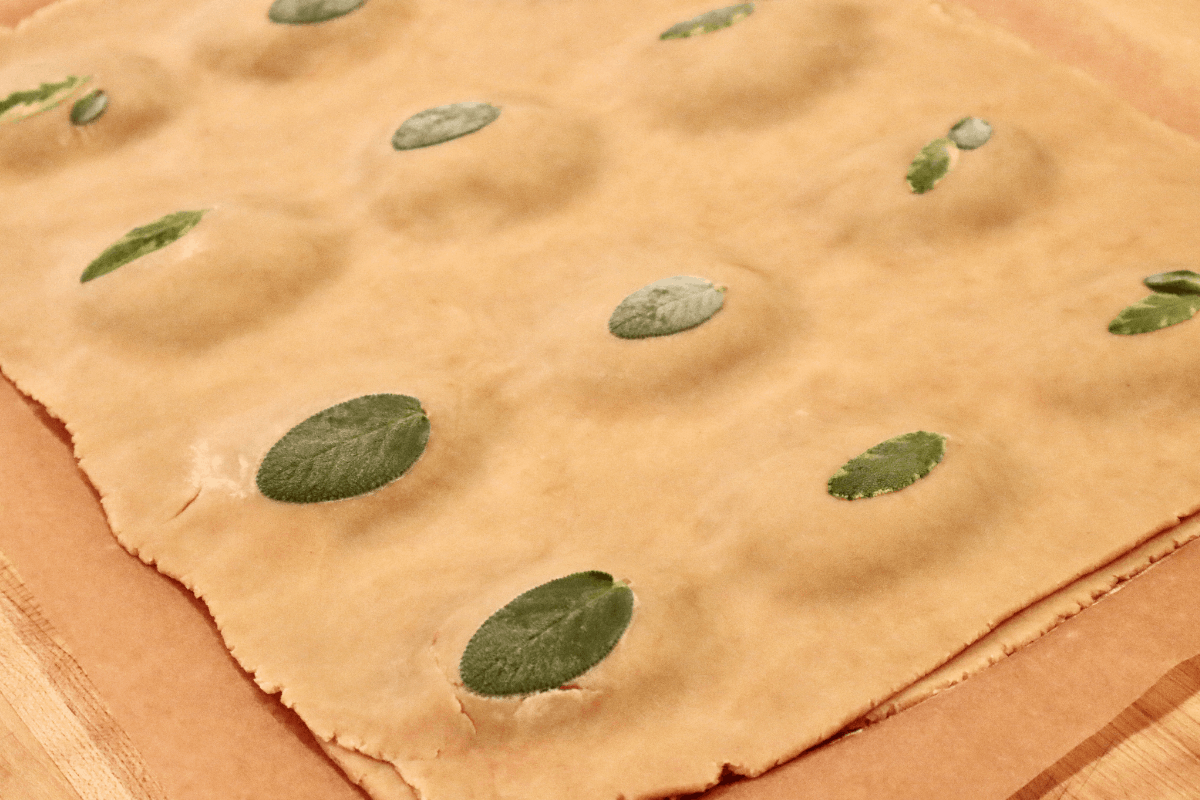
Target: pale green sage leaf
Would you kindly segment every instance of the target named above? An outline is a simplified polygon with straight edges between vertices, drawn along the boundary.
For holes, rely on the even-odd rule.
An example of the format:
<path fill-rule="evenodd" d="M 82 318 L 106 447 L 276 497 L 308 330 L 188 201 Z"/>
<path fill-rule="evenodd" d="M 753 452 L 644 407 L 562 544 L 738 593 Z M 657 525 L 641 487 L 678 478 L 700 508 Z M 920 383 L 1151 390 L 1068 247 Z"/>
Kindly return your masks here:
<path fill-rule="evenodd" d="M 990 140 L 993 130 L 991 125 L 983 119 L 975 117 L 966 117 L 957 122 L 949 131 L 948 138 L 961 150 L 972 150 L 981 147 Z"/>
<path fill-rule="evenodd" d="M 361 7 L 367 0 L 274 0 L 268 12 L 270 21 L 282 24 L 310 24 L 323 22 L 341 17 Z"/>
<path fill-rule="evenodd" d="M 164 247 L 179 239 L 199 223 L 206 210 L 173 212 L 147 225 L 133 229 L 103 252 L 87 266 L 80 278 L 81 282 L 87 282 L 113 271 L 134 260 Z"/>
<path fill-rule="evenodd" d="M 1200 274 L 1190 270 L 1179 270 L 1147 276 L 1144 280 L 1145 285 L 1156 292 L 1172 294 L 1200 294 Z"/>
<path fill-rule="evenodd" d="M 611 333 L 621 338 L 632 339 L 668 335 L 695 327 L 711 318 L 723 306 L 725 289 L 701 278 L 686 276 L 677 276 L 653 282 L 626 297 L 611 314 L 608 325 Z"/>
<path fill-rule="evenodd" d="M 913 161 L 906 176 L 908 184 L 913 192 L 919 194 L 929 191 L 948 173 L 952 164 L 952 149 L 956 146 L 947 138 L 939 138 L 927 144 Z"/>
<path fill-rule="evenodd" d="M 496 120 L 502 110 L 485 102 L 467 101 L 430 108 L 416 114 L 404 122 L 393 135 L 392 144 L 396 150 L 410 150 L 438 144 L 458 138 L 477 131 Z"/>
<path fill-rule="evenodd" d="M 660 35 L 661 40 L 684 38 L 711 32 L 730 26 L 754 12 L 754 3 L 743 3 L 732 6 L 710 11 L 674 25 Z"/>
<path fill-rule="evenodd" d="M 461 658 L 459 671 L 465 687 L 480 695 L 501 697 L 546 691 L 557 688 L 583 674 L 609 655 L 627 628 L 632 617 L 634 597 L 628 586 L 604 572 L 590 571 L 577 573 L 545 583 L 518 596 L 486 620 L 471 638 Z"/>
<path fill-rule="evenodd" d="M 1109 331 L 1114 334 L 1129 335 L 1148 333 L 1189 320 L 1200 310 L 1200 294 L 1176 294 L 1156 292 L 1121 311 L 1109 325 Z"/>
<path fill-rule="evenodd" d="M 344 499 L 368 493 L 400 478 L 418 459 L 426 448 L 431 424 L 417 399 L 406 395 L 374 394 L 352 399 L 323 410 L 294 426 L 267 453 L 258 471 L 256 481 L 262 494 L 272 499 L 295 503 L 313 503 Z"/>
<path fill-rule="evenodd" d="M 923 431 L 915 431 L 888 439 L 847 462 L 828 480 L 828 490 L 831 495 L 848 500 L 871 497 L 905 488 L 928 474 L 943 458 L 947 436 Z"/>
<path fill-rule="evenodd" d="M 0 122 L 16 122 L 54 108 L 70 97 L 76 90 L 90 79 L 89 77 L 69 76 L 63 80 L 55 83 L 43 83 L 36 89 L 15 92 L 0 100 Z"/>
<path fill-rule="evenodd" d="M 108 96 L 103 90 L 97 89 L 90 92 L 75 102 L 70 113 L 70 120 L 73 125 L 80 126 L 86 125 L 95 121 L 104 113 L 108 106 Z"/>

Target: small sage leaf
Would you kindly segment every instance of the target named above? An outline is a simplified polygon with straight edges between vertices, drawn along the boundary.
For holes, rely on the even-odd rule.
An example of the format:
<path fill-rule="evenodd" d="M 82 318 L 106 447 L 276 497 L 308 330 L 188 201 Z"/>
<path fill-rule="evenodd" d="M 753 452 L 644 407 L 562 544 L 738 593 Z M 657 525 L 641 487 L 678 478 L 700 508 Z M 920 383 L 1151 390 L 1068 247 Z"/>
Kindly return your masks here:
<path fill-rule="evenodd" d="M 520 595 L 487 619 L 471 638 L 461 658 L 459 670 L 465 687 L 478 694 L 497 697 L 547 691 L 561 686 L 588 671 L 611 652 L 629 625 L 632 615 L 634 596 L 628 586 L 604 572 L 590 571 L 577 573 L 545 583 Z"/>
<path fill-rule="evenodd" d="M 659 36 L 661 40 L 684 38 L 715 31 L 730 26 L 754 12 L 754 3 L 743 3 L 734 6 L 713 10 L 674 25 Z"/>
<path fill-rule="evenodd" d="M 677 276 L 656 281 L 627 296 L 614 310 L 608 322 L 610 332 L 620 338 L 633 339 L 667 335 L 695 327 L 711 318 L 723 305 L 725 289 L 703 279 L 689 276 Z"/>
<path fill-rule="evenodd" d="M 1190 270 L 1180 270 L 1147 276 L 1144 280 L 1145 285 L 1156 292 L 1172 294 L 1200 294 L 1200 275 Z"/>
<path fill-rule="evenodd" d="M 81 275 L 81 282 L 87 282 L 110 272 L 134 260 L 164 247 L 179 239 L 199 223 L 206 210 L 173 212 L 147 225 L 133 229 L 91 262 Z"/>
<path fill-rule="evenodd" d="M 73 125 L 80 126 L 86 125 L 95 121 L 104 113 L 108 106 L 108 95 L 102 90 L 96 89 L 86 95 L 75 102 L 70 113 L 70 120 Z"/>
<path fill-rule="evenodd" d="M 393 135 L 392 144 L 396 150 L 410 150 L 438 144 L 458 138 L 477 131 L 496 120 L 502 110 L 485 102 L 468 101 L 430 108 L 416 114 L 404 122 Z"/>
<path fill-rule="evenodd" d="M 1122 310 L 1114 320 L 1107 327 L 1111 333 L 1122 335 L 1132 335 L 1152 332 L 1191 319 L 1200 309 L 1200 294 L 1174 294 L 1157 292 Z"/>
<path fill-rule="evenodd" d="M 949 131 L 948 138 L 961 150 L 972 150 L 981 147 L 988 142 L 992 135 L 992 126 L 984 120 L 976 117 L 966 117 L 957 122 Z"/>
<path fill-rule="evenodd" d="M 62 81 L 55 83 L 43 83 L 36 89 L 15 92 L 0 100 L 0 122 L 19 121 L 56 107 L 69 97 L 91 77 L 69 76 Z"/>
<path fill-rule="evenodd" d="M 948 172 L 952 165 L 952 154 L 954 145 L 949 138 L 939 138 L 924 146 L 912 163 L 906 176 L 908 184 L 914 193 L 921 194 L 931 190 Z"/>
<path fill-rule="evenodd" d="M 363 396 L 338 404 L 317 413 L 293 427 L 267 453 L 258 471 L 256 481 L 263 495 L 283 502 L 312 503 L 343 499 L 368 493 L 397 479 L 417 461 L 426 447 L 430 430 L 429 420 L 417 399 L 406 395 L 376 394 Z"/>
<path fill-rule="evenodd" d="M 878 444 L 846 463 L 828 480 L 828 490 L 831 495 L 848 500 L 871 497 L 905 488 L 928 474 L 943 458 L 947 436 L 923 431 L 916 431 L 897 436 Z"/>
<path fill-rule="evenodd" d="M 297 25 L 325 22 L 345 15 L 361 7 L 367 0 L 274 0 L 268 12 L 268 17 L 272 22 Z"/>

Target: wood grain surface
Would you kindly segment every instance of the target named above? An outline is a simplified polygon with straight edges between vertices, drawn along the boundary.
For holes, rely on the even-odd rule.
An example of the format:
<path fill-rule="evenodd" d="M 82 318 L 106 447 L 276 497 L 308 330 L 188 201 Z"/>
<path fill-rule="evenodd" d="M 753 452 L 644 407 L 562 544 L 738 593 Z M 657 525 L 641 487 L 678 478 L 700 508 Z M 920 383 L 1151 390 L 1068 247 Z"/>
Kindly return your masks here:
<path fill-rule="evenodd" d="M 1165 800 L 1169 799 L 1189 800 L 1200 796 L 1200 655 L 1177 666 L 1151 687 L 1145 694 L 1108 724 L 1038 776 L 1013 796 L 1010 800 Z"/>
<path fill-rule="evenodd" d="M 0 553 L 0 798 L 7 800 L 163 800 L 164 795 L 145 769 L 142 759 L 108 711 L 90 681 L 53 632 L 10 562 Z"/>

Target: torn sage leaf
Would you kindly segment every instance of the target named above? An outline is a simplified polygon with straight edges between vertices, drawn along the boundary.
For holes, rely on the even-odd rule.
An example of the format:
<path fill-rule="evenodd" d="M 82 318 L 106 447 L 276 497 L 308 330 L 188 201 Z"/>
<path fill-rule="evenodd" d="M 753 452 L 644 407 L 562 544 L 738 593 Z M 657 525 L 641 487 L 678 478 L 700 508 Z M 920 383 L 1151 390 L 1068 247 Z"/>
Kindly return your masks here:
<path fill-rule="evenodd" d="M 147 225 L 133 229 L 103 252 L 87 266 L 80 278 L 81 282 L 87 282 L 110 272 L 134 260 L 164 247 L 179 239 L 199 223 L 206 210 L 173 212 Z"/>
<path fill-rule="evenodd" d="M 1190 270 L 1180 270 L 1147 276 L 1144 280 L 1145 285 L 1154 291 L 1171 294 L 1200 294 L 1200 274 Z"/>
<path fill-rule="evenodd" d="M 828 491 L 833 496 L 849 500 L 872 497 L 905 488 L 928 474 L 941 460 L 944 454 L 947 437 L 941 434 L 922 431 L 915 431 L 888 439 L 847 462 L 828 480 Z"/>
<path fill-rule="evenodd" d="M 626 297 L 616 308 L 610 317 L 608 325 L 611 333 L 621 338 L 632 339 L 668 335 L 695 327 L 711 318 L 723 305 L 726 288 L 700 278 L 687 276 L 676 276 L 653 282 Z"/>
<path fill-rule="evenodd" d="M 458 138 L 477 131 L 496 120 L 502 110 L 485 102 L 467 101 L 427 109 L 412 116 L 399 127 L 392 138 L 392 145 L 397 150 L 410 150 L 438 144 Z"/>
<path fill-rule="evenodd" d="M 419 459 L 425 449 L 430 431 L 430 422 L 416 397 L 395 394 L 373 394 L 352 399 L 323 410 L 294 426 L 267 453 L 258 471 L 256 481 L 261 494 L 275 500 L 296 503 L 315 503 L 349 498 L 373 491 L 399 478 Z"/>
<path fill-rule="evenodd" d="M 754 12 L 754 3 L 743 3 L 736 5 L 710 11 L 674 25 L 660 35 L 661 40 L 684 38 L 715 31 L 730 26 Z"/>
<path fill-rule="evenodd" d="M 981 147 L 989 141 L 992 135 L 992 126 L 983 119 L 976 117 L 967 117 L 958 121 L 949 131 L 948 137 L 955 146 L 962 150 L 972 150 Z"/>
<path fill-rule="evenodd" d="M 69 76 L 62 81 L 55 83 L 43 83 L 36 89 L 14 92 L 0 100 L 0 122 L 19 121 L 55 107 L 67 99 L 81 86 L 88 81 L 91 77 Z"/>
<path fill-rule="evenodd" d="M 922 194 L 932 189 L 948 172 L 952 165 L 952 155 L 956 148 L 951 139 L 943 137 L 935 140 L 924 146 L 910 166 L 906 178 L 913 193 Z"/>
<path fill-rule="evenodd" d="M 341 17 L 361 7 L 367 0 L 275 0 L 270 7 L 268 14 L 269 19 L 275 23 L 296 25 L 320 23 Z"/>
<path fill-rule="evenodd" d="M 1110 323 L 1108 329 L 1111 333 L 1121 335 L 1132 335 L 1152 332 L 1191 319 L 1200 309 L 1200 294 L 1177 294 L 1157 292 L 1122 310 Z"/>
<path fill-rule="evenodd" d="M 89 124 L 97 120 L 105 111 L 108 105 L 108 95 L 102 90 L 96 89 L 86 95 L 75 102 L 70 113 L 70 120 L 73 125 L 80 126 Z"/>
<path fill-rule="evenodd" d="M 545 583 L 520 595 L 495 613 L 480 626 L 467 645 L 460 661 L 459 671 L 465 687 L 480 695 L 500 697 L 546 691 L 557 688 L 583 674 L 609 655 L 630 624 L 635 597 L 629 587 L 605 572 L 590 571 L 577 573 Z"/>

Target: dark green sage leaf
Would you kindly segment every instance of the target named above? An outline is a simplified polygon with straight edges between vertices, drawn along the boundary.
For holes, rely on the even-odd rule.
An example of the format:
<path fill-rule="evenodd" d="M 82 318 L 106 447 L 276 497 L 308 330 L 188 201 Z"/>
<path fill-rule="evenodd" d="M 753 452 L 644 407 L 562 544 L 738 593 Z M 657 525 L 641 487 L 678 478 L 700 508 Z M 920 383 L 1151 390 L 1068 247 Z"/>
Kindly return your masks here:
<path fill-rule="evenodd" d="M 310 24 L 323 22 L 343 16 L 361 7 L 367 0 L 274 0 L 268 12 L 270 21 L 282 24 Z"/>
<path fill-rule="evenodd" d="M 86 95 L 75 102 L 70 113 L 70 120 L 73 125 L 80 126 L 90 124 L 99 118 L 106 111 L 108 104 L 108 95 L 102 90 L 96 89 Z"/>
<path fill-rule="evenodd" d="M 831 495 L 848 500 L 871 497 L 905 488 L 928 474 L 943 458 L 947 436 L 923 431 L 916 431 L 897 436 L 878 444 L 846 463 L 828 480 L 828 490 Z"/>
<path fill-rule="evenodd" d="M 1112 333 L 1122 335 L 1131 335 L 1152 332 L 1191 319 L 1200 309 L 1200 294 L 1174 294 L 1157 292 L 1122 310 L 1107 328 Z"/>
<path fill-rule="evenodd" d="M 988 142 L 992 135 L 992 126 L 983 119 L 975 117 L 966 117 L 957 122 L 949 131 L 948 138 L 961 150 L 972 150 L 981 147 Z"/>
<path fill-rule="evenodd" d="M 0 122 L 19 121 L 55 107 L 63 102 L 91 77 L 69 76 L 62 81 L 55 83 L 43 83 L 36 89 L 14 92 L 0 101 Z"/>
<path fill-rule="evenodd" d="M 610 332 L 618 337 L 632 339 L 668 335 L 695 327 L 711 318 L 723 306 L 725 289 L 703 279 L 689 276 L 678 276 L 656 281 L 627 296 L 613 311 L 608 324 Z"/>
<path fill-rule="evenodd" d="M 755 7 L 753 3 L 743 3 L 734 6 L 713 10 L 674 25 L 659 36 L 661 40 L 684 38 L 715 31 L 729 26 L 753 13 Z"/>
<path fill-rule="evenodd" d="M 906 176 L 908 184 L 913 192 L 919 194 L 929 191 L 947 174 L 952 164 L 952 149 L 954 145 L 949 138 L 939 138 L 927 144 L 913 161 Z"/>
<path fill-rule="evenodd" d="M 145 226 L 135 228 L 107 249 L 89 264 L 81 276 L 81 282 L 87 282 L 110 272 L 134 260 L 164 247 L 179 239 L 199 223 L 206 210 L 173 212 Z"/>
<path fill-rule="evenodd" d="M 599 571 L 577 573 L 545 583 L 520 595 L 486 620 L 471 638 L 460 661 L 459 671 L 465 686 L 477 694 L 497 697 L 547 691 L 561 686 L 588 671 L 611 652 L 629 625 L 632 615 L 634 596 L 628 586 Z"/>
<path fill-rule="evenodd" d="M 1200 294 L 1200 275 L 1190 270 L 1178 270 L 1149 276 L 1143 280 L 1147 287 L 1157 292 L 1172 294 Z"/>
<path fill-rule="evenodd" d="M 477 131 L 499 118 L 501 109 L 484 102 L 468 101 L 426 109 L 409 118 L 397 130 L 392 139 L 392 145 L 397 150 L 410 150 L 443 143 Z"/>
<path fill-rule="evenodd" d="M 267 453 L 258 471 L 256 481 L 262 494 L 272 499 L 296 503 L 313 503 L 349 498 L 373 491 L 397 479 L 417 461 L 426 447 L 430 430 L 430 423 L 418 400 L 406 395 L 377 394 L 363 396 L 332 406 L 302 421 L 285 434 Z"/>

